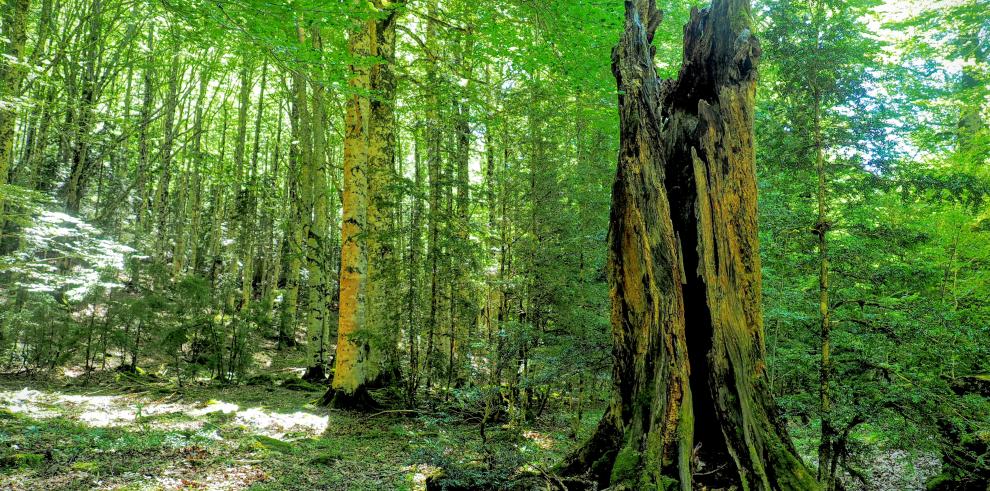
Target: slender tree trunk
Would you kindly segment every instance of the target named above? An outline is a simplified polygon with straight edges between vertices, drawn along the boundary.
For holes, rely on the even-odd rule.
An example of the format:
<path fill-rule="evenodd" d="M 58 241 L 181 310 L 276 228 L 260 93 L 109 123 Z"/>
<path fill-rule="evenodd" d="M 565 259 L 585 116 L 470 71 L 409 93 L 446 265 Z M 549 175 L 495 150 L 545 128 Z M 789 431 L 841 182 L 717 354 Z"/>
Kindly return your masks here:
<path fill-rule="evenodd" d="M 661 17 L 653 0 L 626 0 L 625 32 L 612 55 L 619 93 L 621 151 L 614 187 L 609 237 L 609 281 L 611 288 L 614 359 L 612 403 L 590 441 L 567 459 L 560 470 L 566 474 L 586 474 L 603 486 L 676 489 L 741 487 L 745 489 L 815 489 L 819 487 L 798 456 L 779 420 L 766 384 L 757 226 L 753 123 L 756 65 L 761 50 L 750 31 L 748 0 L 715 0 L 709 9 L 693 11 L 685 31 L 684 62 L 677 80 L 660 82 L 654 69 L 652 39 Z"/>
<path fill-rule="evenodd" d="M 288 195 L 283 190 L 287 190 L 290 179 L 286 176 L 282 194 L 278 190 L 279 176 L 281 172 L 283 118 L 278 118 L 275 137 L 271 147 L 271 155 L 267 171 L 269 186 L 271 193 L 266 195 L 262 198 L 264 204 L 262 216 L 262 228 L 265 234 L 265 248 L 264 252 L 265 262 L 264 278 L 263 282 L 264 288 L 263 296 L 266 308 L 271 309 L 282 277 L 282 257 L 283 237 L 276 234 L 275 225 L 275 212 L 277 204 L 284 202 Z M 277 114 L 284 114 L 284 105 L 280 103 Z M 291 205 L 288 211 L 292 213 Z"/>
<path fill-rule="evenodd" d="M 53 160 L 44 159 L 52 122 L 56 90 L 53 86 L 45 89 L 45 95 L 40 102 L 37 110 L 40 121 L 31 150 L 26 159 L 26 163 L 31 170 L 31 175 L 28 186 L 38 191 L 47 192 L 51 190 L 54 183 L 56 171 Z"/>
<path fill-rule="evenodd" d="M 204 70 L 200 75 L 200 86 L 195 109 L 193 126 L 192 145 L 193 173 L 191 191 L 193 195 L 189 206 L 188 213 L 191 217 L 188 235 L 189 247 L 189 266 L 195 272 L 198 268 L 198 251 L 201 216 L 202 190 L 202 174 L 203 158 L 202 139 L 204 131 L 203 122 L 205 97 L 210 79 L 208 71 Z M 184 255 L 177 252 L 173 264 L 173 274 L 178 275 L 184 270 Z"/>
<path fill-rule="evenodd" d="M 470 256 L 470 178 L 469 174 L 470 158 L 470 135 L 469 110 L 466 101 L 460 100 L 455 103 L 456 125 L 456 180 L 457 190 L 455 203 L 457 219 L 456 243 L 458 267 L 452 268 L 456 279 L 450 284 L 453 288 L 451 296 L 450 344 L 448 357 L 447 384 L 448 390 L 458 378 L 458 366 L 456 362 L 457 350 L 457 329 L 460 324 L 464 324 L 462 330 L 467 336 L 471 331 L 469 323 L 476 319 L 471 312 L 471 291 L 470 276 L 472 260 Z"/>
<path fill-rule="evenodd" d="M 313 216 L 313 224 L 309 231 L 307 242 L 307 270 L 309 274 L 309 297 L 308 304 L 309 312 L 307 336 L 307 348 L 309 355 L 309 365 L 305 378 L 322 382 L 327 376 L 330 305 L 332 294 L 330 289 L 328 252 L 329 240 L 329 197 L 327 160 L 324 124 L 324 100 L 323 77 L 319 76 L 312 86 L 312 152 L 310 164 L 312 180 Z M 314 24 L 311 30 L 312 47 L 319 52 L 323 51 L 322 40 L 319 26 Z"/>
<path fill-rule="evenodd" d="M 293 131 L 295 140 L 293 170 L 295 179 L 292 190 L 295 194 L 291 200 L 295 208 L 294 221 L 289 224 L 289 251 L 286 292 L 283 307 L 280 338 L 290 344 L 294 344 L 298 321 L 298 303 L 300 284 L 300 274 L 303 264 L 307 261 L 305 247 L 309 236 L 313 210 L 312 193 L 312 143 L 311 120 L 305 79 L 302 73 L 294 72 L 292 78 L 294 105 Z M 297 25 L 296 30 L 297 39 L 301 46 L 305 43 L 305 32 L 301 25 Z"/>
<path fill-rule="evenodd" d="M 221 224 L 225 222 L 227 203 L 225 188 L 215 182 L 212 187 L 213 193 L 212 208 L 212 230 L 209 243 L 208 254 L 211 262 L 209 275 L 211 285 L 215 286 L 217 277 L 222 266 L 222 246 L 223 228 Z M 228 112 L 226 103 L 223 103 L 221 112 L 220 147 L 218 160 L 221 164 L 221 168 L 225 168 L 227 142 L 228 124 Z"/>
<path fill-rule="evenodd" d="M 168 238 L 170 209 L 170 190 L 172 179 L 172 166 L 174 154 L 174 144 L 176 133 L 176 113 L 178 109 L 179 97 L 179 91 L 184 70 L 180 68 L 181 61 L 178 56 L 173 60 L 170 70 L 167 95 L 164 108 L 165 116 L 163 131 L 164 137 L 161 148 L 159 179 L 153 202 L 154 215 L 157 221 L 155 256 L 160 260 L 164 261 Z"/>
<path fill-rule="evenodd" d="M 831 314 L 829 302 L 829 262 L 827 236 L 830 225 L 827 214 L 827 195 L 826 174 L 820 112 L 821 103 L 819 93 L 814 90 L 814 141 L 816 156 L 815 166 L 817 181 L 817 191 L 816 196 L 818 213 L 814 229 L 817 239 L 819 270 L 820 357 L 819 376 L 819 387 L 821 422 L 821 438 L 819 449 L 818 479 L 822 482 L 826 491 L 832 490 L 834 486 L 834 476 L 829 470 L 833 465 L 833 443 L 836 436 L 831 416 L 831 395 L 830 391 L 831 361 Z"/>
<path fill-rule="evenodd" d="M 428 62 L 426 86 L 427 110 L 426 129 L 429 188 L 429 197 L 427 259 L 430 278 L 430 306 L 427 324 L 427 342 L 424 363 L 426 391 L 431 388 L 434 374 L 434 360 L 436 328 L 439 321 L 438 317 L 440 288 L 439 268 L 440 259 L 439 229 L 443 214 L 440 209 L 440 203 L 442 188 L 442 168 L 441 141 L 442 133 L 440 124 L 438 88 L 439 80 L 436 68 L 436 60 L 430 59 Z M 436 0 L 430 0 L 428 8 L 429 15 L 427 21 L 425 42 L 428 49 L 433 51 L 437 32 L 436 19 L 437 15 Z"/>
<path fill-rule="evenodd" d="M 147 216 L 150 198 L 150 188 L 147 177 L 150 170 L 150 143 L 149 128 L 151 123 L 155 97 L 155 66 L 153 54 L 154 50 L 154 30 L 151 26 L 148 33 L 147 44 L 148 54 L 142 71 L 143 87 L 142 104 L 140 113 L 141 119 L 138 128 L 138 157 L 136 181 L 140 196 L 136 213 L 136 220 L 141 226 L 142 236 L 151 230 L 150 221 Z"/>
<path fill-rule="evenodd" d="M 13 100 L 20 96 L 21 86 L 26 70 L 21 66 L 27 35 L 27 20 L 30 7 L 30 0 L 5 0 L 0 13 L 3 29 L 3 35 L 6 40 L 5 55 L 0 63 L 0 98 L 4 103 L 0 109 L 0 186 L 8 183 L 8 174 L 13 165 L 13 145 L 15 134 L 14 130 L 18 113 L 18 104 Z M 1 217 L 3 204 L 0 200 L 0 215 Z M 0 231 L 4 220 L 0 219 Z"/>
<path fill-rule="evenodd" d="M 235 173 L 234 180 L 236 224 L 238 248 L 235 257 L 239 258 L 241 283 L 240 300 L 240 310 L 245 312 L 249 309 L 253 293 L 253 266 L 254 258 L 252 253 L 253 217 L 250 203 L 253 183 L 246 182 L 245 173 L 247 166 L 247 156 L 248 110 L 251 103 L 251 92 L 254 85 L 252 74 L 252 65 L 246 53 L 242 57 L 242 65 L 239 77 L 240 84 L 238 104 L 237 129 L 234 146 L 234 157 Z"/>
<path fill-rule="evenodd" d="M 421 244 L 422 238 L 420 229 L 422 220 L 422 201 L 418 195 L 423 188 L 424 176 L 422 170 L 422 158 L 420 129 L 416 128 L 414 138 L 414 191 L 411 195 L 411 213 L 409 233 L 409 249 L 407 261 L 408 275 L 408 286 L 406 302 L 407 318 L 406 327 L 407 331 L 409 356 L 409 371 L 406 375 L 408 404 L 413 408 L 416 404 L 416 394 L 419 383 L 419 357 L 418 326 L 419 317 L 417 308 L 419 295 L 419 281 Z"/>
<path fill-rule="evenodd" d="M 83 67 L 78 113 L 73 122 L 73 133 L 75 138 L 71 148 L 71 161 L 69 175 L 65 190 L 67 210 L 73 213 L 79 213 L 84 191 L 91 173 L 90 150 L 90 135 L 94 121 L 93 111 L 97 100 L 97 74 L 101 50 L 103 9 L 102 0 L 92 0 L 90 7 Z"/>

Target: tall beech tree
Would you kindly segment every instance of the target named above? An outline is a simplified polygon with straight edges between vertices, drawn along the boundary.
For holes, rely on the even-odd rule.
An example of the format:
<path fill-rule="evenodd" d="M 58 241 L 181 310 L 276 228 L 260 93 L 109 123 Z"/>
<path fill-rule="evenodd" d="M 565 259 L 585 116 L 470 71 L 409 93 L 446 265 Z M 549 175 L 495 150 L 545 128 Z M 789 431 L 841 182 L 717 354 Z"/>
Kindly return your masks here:
<path fill-rule="evenodd" d="M 693 11 L 684 32 L 684 56 L 677 80 L 660 81 L 654 68 L 652 40 L 662 17 L 653 0 L 625 1 L 625 31 L 613 53 L 613 71 L 618 85 L 621 146 L 613 196 L 609 238 L 608 278 L 611 288 L 614 367 L 612 402 L 590 440 L 562 464 L 564 474 L 586 474 L 601 485 L 641 489 L 671 487 L 674 481 L 681 490 L 739 485 L 746 489 L 815 489 L 819 486 L 796 452 L 778 416 L 765 376 L 753 128 L 756 69 L 761 52 L 751 28 L 749 0 L 714 0 L 709 8 Z"/>
<path fill-rule="evenodd" d="M 387 249 L 383 242 L 385 180 L 394 163 L 394 77 L 391 72 L 395 48 L 395 25 L 402 2 L 375 1 L 348 34 L 348 50 L 353 58 L 349 86 L 351 92 L 346 106 L 343 172 L 343 206 L 339 326 L 332 387 L 324 396 L 324 402 L 336 407 L 366 407 L 376 405 L 368 393 L 368 387 L 382 374 L 386 353 L 395 349 L 385 341 L 397 339 L 397 332 L 389 333 L 384 330 L 398 328 L 385 322 L 384 286 L 378 277 Z"/>

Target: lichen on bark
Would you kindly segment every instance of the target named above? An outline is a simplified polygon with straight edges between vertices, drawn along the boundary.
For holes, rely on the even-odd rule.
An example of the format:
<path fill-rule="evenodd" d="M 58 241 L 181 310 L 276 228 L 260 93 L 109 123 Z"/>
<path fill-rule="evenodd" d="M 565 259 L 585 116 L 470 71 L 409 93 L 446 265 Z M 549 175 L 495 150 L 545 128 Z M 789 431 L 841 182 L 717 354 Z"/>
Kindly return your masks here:
<path fill-rule="evenodd" d="M 678 79 L 661 81 L 654 68 L 652 39 L 662 17 L 653 0 L 626 0 L 625 32 L 613 52 L 613 69 L 619 93 L 620 153 L 613 193 L 609 238 L 609 280 L 611 285 L 614 365 L 612 403 L 590 440 L 557 468 L 562 475 L 582 475 L 610 489 L 689 489 L 739 487 L 743 489 L 818 489 L 818 484 L 797 455 L 778 417 L 765 380 L 759 251 L 757 239 L 755 161 L 753 145 L 753 110 L 759 45 L 750 28 L 748 0 L 715 0 L 707 10 L 694 10 L 684 32 L 684 58 Z"/>

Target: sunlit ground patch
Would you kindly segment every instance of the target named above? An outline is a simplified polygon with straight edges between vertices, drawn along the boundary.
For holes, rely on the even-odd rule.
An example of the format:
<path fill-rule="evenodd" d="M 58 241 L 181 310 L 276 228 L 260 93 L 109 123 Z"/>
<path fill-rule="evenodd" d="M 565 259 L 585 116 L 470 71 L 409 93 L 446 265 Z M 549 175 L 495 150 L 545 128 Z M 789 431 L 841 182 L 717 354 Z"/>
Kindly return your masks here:
<path fill-rule="evenodd" d="M 401 470 L 408 471 L 411 475 L 412 483 L 412 490 L 417 491 L 425 491 L 427 488 L 427 480 L 432 476 L 438 475 L 442 470 L 438 467 L 427 464 L 417 464 L 405 467 Z"/>
<path fill-rule="evenodd" d="M 235 421 L 239 422 L 261 434 L 275 438 L 283 438 L 288 434 L 304 434 L 308 436 L 316 436 L 322 434 L 328 425 L 329 416 L 322 416 L 304 412 L 297 412 L 289 414 L 270 412 L 257 408 L 249 408 L 237 412 Z"/>
<path fill-rule="evenodd" d="M 554 444 L 554 440 L 551 436 L 532 430 L 522 432 L 524 437 L 534 442 L 539 447 L 545 450 L 553 448 Z"/>
<path fill-rule="evenodd" d="M 0 407 L 9 408 L 12 412 L 37 419 L 46 419 L 64 415 L 92 427 L 125 427 L 137 424 L 145 424 L 156 428 L 173 429 L 197 429 L 212 414 L 218 413 L 232 415 L 235 423 L 242 426 L 249 432 L 276 438 L 284 438 L 289 434 L 295 437 L 311 437 L 321 435 L 328 427 L 328 416 L 299 411 L 291 413 L 280 413 L 257 407 L 242 408 L 237 404 L 221 401 L 209 401 L 205 404 L 186 403 L 146 400 L 132 396 L 84 395 L 23 389 L 18 391 L 0 391 Z"/>
<path fill-rule="evenodd" d="M 165 489 L 170 490 L 199 489 L 213 491 L 223 491 L 244 489 L 253 484 L 267 480 L 268 476 L 265 471 L 250 465 L 239 465 L 215 470 L 205 475 L 193 476 L 188 475 L 188 470 L 180 468 L 174 468 L 167 470 L 165 474 L 147 482 L 147 489 Z"/>
<path fill-rule="evenodd" d="M 192 409 L 188 411 L 188 415 L 198 417 L 213 413 L 218 413 L 229 414 L 239 410 L 239 406 L 236 404 L 219 401 L 209 401 L 202 407 Z"/>
<path fill-rule="evenodd" d="M 15 413 L 35 418 L 41 419 L 54 417 L 60 415 L 53 406 L 53 402 L 49 400 L 46 394 L 36 390 L 25 389 L 18 391 L 0 391 L 0 406 L 5 407 Z"/>
<path fill-rule="evenodd" d="M 9 408 L 12 412 L 38 419 L 46 419 L 59 416 L 68 416 L 89 426 L 101 427 L 127 426 L 157 417 L 187 411 L 189 407 L 181 404 L 164 402 L 144 402 L 133 397 L 123 396 L 67 394 L 26 389 L 18 391 L 0 391 L 0 406 Z M 178 424 L 174 428 L 189 427 L 185 424 Z"/>
<path fill-rule="evenodd" d="M 42 386 L 26 388 L 0 385 L 0 409 L 11 409 L 0 425 L 0 454 L 17 444 L 17 452 L 37 458 L 25 465 L 0 469 L 0 489 L 24 490 L 53 489 L 175 490 L 196 489 L 219 490 L 252 489 L 292 490 L 321 489 L 425 489 L 428 480 L 443 468 L 448 475 L 484 479 L 507 479 L 521 467 L 556 451 L 543 448 L 557 443 L 550 427 L 522 433 L 492 427 L 490 435 L 496 446 L 486 451 L 480 446 L 476 426 L 429 417 L 411 418 L 384 413 L 374 417 L 343 411 L 328 411 L 309 405 L 311 395 L 273 387 L 196 385 L 179 392 L 171 387 L 134 393 L 113 393 L 115 386 L 60 387 Z M 459 466 L 462 474 L 451 474 L 448 465 Z M 496 458 L 497 470 L 487 468 Z"/>

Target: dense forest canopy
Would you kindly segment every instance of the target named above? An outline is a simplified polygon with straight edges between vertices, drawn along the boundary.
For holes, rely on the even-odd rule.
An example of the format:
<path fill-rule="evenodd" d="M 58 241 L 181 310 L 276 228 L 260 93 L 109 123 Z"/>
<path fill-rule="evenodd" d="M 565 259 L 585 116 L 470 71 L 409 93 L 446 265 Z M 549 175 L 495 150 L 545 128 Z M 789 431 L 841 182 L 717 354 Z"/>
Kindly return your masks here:
<path fill-rule="evenodd" d="M 0 409 L 0 484 L 17 489 L 164 488 L 269 489 L 990 489 L 990 3 L 986 0 L 508 0 L 232 1 L 162 0 L 6 0 L 0 7 Z M 109 440 L 124 464 L 107 464 Z M 173 478 L 179 458 L 198 461 Z"/>

